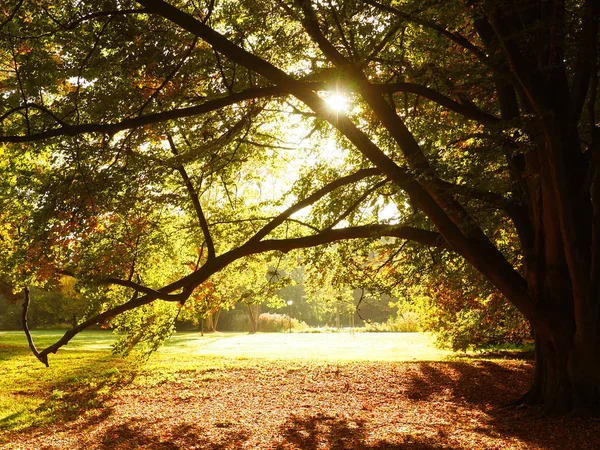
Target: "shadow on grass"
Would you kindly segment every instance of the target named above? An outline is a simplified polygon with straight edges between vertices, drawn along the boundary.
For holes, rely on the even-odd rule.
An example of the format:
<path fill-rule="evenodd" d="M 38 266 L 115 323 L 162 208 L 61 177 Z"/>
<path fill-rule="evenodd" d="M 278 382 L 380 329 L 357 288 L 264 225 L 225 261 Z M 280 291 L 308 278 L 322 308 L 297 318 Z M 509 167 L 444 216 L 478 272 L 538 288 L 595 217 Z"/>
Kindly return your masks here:
<path fill-rule="evenodd" d="M 113 363 L 100 360 L 78 367 L 77 371 L 72 372 L 63 378 L 52 383 L 47 387 L 46 400 L 33 411 L 25 409 L 0 419 L 0 430 L 7 430 L 16 427 L 26 432 L 27 429 L 41 427 L 52 423 L 66 424 L 82 416 L 88 417 L 87 422 L 90 426 L 103 420 L 111 415 L 111 409 L 104 406 L 105 401 L 111 398 L 121 389 L 132 383 L 136 376 L 134 371 L 121 372 Z M 25 390 L 13 392 L 17 399 L 21 396 L 39 396 L 39 392 L 31 392 Z"/>

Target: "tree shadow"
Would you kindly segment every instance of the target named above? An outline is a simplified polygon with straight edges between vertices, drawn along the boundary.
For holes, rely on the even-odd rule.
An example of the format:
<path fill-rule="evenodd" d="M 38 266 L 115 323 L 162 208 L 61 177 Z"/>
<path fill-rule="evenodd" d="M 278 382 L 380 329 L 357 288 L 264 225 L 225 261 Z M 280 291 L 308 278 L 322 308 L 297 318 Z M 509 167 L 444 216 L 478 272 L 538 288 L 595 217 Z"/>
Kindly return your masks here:
<path fill-rule="evenodd" d="M 333 450 L 403 450 L 421 450 L 440 449 L 439 444 L 417 441 L 424 438 L 416 438 L 412 436 L 406 436 L 403 442 L 378 441 L 374 443 L 369 443 L 367 426 L 364 420 L 351 421 L 344 419 L 321 415 L 309 417 L 292 416 L 289 421 L 280 427 L 280 432 L 285 441 L 274 448 L 278 450 L 288 449 L 290 444 L 295 448 L 303 450 L 315 450 L 325 448 Z"/>
<path fill-rule="evenodd" d="M 529 377 L 528 371 L 522 370 L 517 374 L 514 368 L 508 368 L 501 364 L 490 361 L 480 361 L 475 364 L 471 362 L 426 362 L 416 363 L 419 369 L 419 373 L 413 373 L 408 382 L 407 396 L 412 400 L 419 401 L 427 401 L 438 395 L 441 387 L 448 389 L 453 402 L 465 402 L 475 405 L 480 405 L 490 402 L 500 401 L 504 398 L 507 404 L 515 395 L 515 383 L 501 382 L 500 375 L 507 381 L 511 379 L 521 385 L 524 379 Z"/>
<path fill-rule="evenodd" d="M 22 431 L 41 427 L 53 423 L 62 423 L 67 425 L 71 422 L 83 416 L 86 417 L 86 428 L 107 419 L 112 413 L 112 409 L 105 405 L 106 401 L 111 398 L 120 390 L 130 385 L 138 375 L 134 371 L 121 372 L 100 360 L 79 367 L 77 371 L 47 386 L 47 398 L 33 411 L 23 410 L 0 419 L 0 430 L 9 429 L 16 423 L 27 416 L 30 424 L 25 426 Z M 16 397 L 23 395 L 39 396 L 40 393 L 24 391 L 14 391 Z M 106 367 L 104 371 L 98 369 Z"/>
<path fill-rule="evenodd" d="M 445 388 L 446 401 L 474 412 L 483 413 L 478 417 L 485 417 L 483 426 L 478 428 L 477 432 L 492 438 L 500 436 L 513 437 L 529 445 L 550 450 L 581 449 L 598 449 L 600 440 L 600 418 L 547 417 L 542 414 L 542 407 L 517 408 L 508 406 L 520 395 L 524 394 L 532 380 L 532 367 L 511 368 L 494 361 L 462 362 L 453 362 L 430 362 L 416 363 L 420 371 L 409 378 L 408 383 L 407 396 L 414 401 L 432 401 L 439 393 L 441 388 Z"/>
<path fill-rule="evenodd" d="M 127 422 L 118 424 L 105 429 L 96 448 L 100 450 L 111 450 L 115 449 L 126 450 L 133 450 L 141 448 L 152 450 L 175 450 L 193 448 L 199 448 L 207 450 L 231 450 L 238 449 L 249 439 L 250 435 L 246 430 L 237 428 L 222 430 L 218 433 L 200 427 L 196 424 L 185 423 L 172 427 L 165 427 L 160 434 L 149 432 L 151 421 L 139 419 L 132 419 Z"/>
<path fill-rule="evenodd" d="M 385 440 L 369 444 L 367 427 L 364 421 L 353 421 L 320 415 L 314 416 L 292 416 L 279 427 L 278 434 L 270 443 L 256 444 L 251 448 L 267 448 L 275 450 L 293 449 L 306 450 L 328 449 L 333 450 L 425 450 L 437 449 L 441 447 L 432 443 L 424 442 L 409 436 L 401 443 L 392 443 Z M 169 450 L 193 448 L 208 450 L 232 450 L 242 448 L 252 437 L 250 431 L 240 426 L 220 427 L 217 433 L 212 427 L 202 428 L 196 423 L 187 423 L 172 427 L 163 428 L 161 433 L 149 432 L 150 422 L 146 420 L 134 419 L 105 429 L 98 442 L 97 448 L 101 450 L 110 450 L 114 449 L 131 450 L 141 448 L 152 450 Z"/>

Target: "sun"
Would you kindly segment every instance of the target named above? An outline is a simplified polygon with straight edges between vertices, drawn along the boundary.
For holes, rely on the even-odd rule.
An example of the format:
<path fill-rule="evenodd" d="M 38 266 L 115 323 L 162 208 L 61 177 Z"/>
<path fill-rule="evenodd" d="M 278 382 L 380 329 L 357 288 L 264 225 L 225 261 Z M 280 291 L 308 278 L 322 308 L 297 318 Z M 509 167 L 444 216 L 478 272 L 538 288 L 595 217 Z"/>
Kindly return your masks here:
<path fill-rule="evenodd" d="M 337 112 L 346 112 L 349 105 L 349 101 L 347 97 L 340 93 L 336 93 L 325 97 L 324 101 L 326 101 L 330 108 Z"/>

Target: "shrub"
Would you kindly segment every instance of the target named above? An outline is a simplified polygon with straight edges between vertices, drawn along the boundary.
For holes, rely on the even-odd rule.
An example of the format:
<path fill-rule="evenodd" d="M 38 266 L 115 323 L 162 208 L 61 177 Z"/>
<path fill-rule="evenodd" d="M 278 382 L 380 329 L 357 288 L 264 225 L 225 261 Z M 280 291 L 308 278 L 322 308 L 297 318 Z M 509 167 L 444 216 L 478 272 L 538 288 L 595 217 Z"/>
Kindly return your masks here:
<path fill-rule="evenodd" d="M 288 315 L 272 313 L 263 313 L 259 315 L 258 326 L 258 330 L 262 332 L 281 332 L 288 331 L 290 327 L 290 319 Z M 303 331 L 308 329 L 310 327 L 304 322 L 292 317 L 291 322 L 291 328 L 295 331 Z"/>
<path fill-rule="evenodd" d="M 413 311 L 406 311 L 396 316 L 391 317 L 385 322 L 381 323 L 375 322 L 366 323 L 365 326 L 364 331 L 369 332 L 417 332 L 421 330 L 418 314 Z"/>
<path fill-rule="evenodd" d="M 508 345 L 520 346 L 530 338 L 529 325 L 515 308 L 499 295 L 491 295 L 484 299 L 478 298 L 478 304 L 455 310 L 444 308 L 440 305 L 431 309 L 431 313 L 427 318 L 427 329 L 437 332 L 437 341 L 438 345 L 451 348 L 455 351 L 480 350 Z"/>

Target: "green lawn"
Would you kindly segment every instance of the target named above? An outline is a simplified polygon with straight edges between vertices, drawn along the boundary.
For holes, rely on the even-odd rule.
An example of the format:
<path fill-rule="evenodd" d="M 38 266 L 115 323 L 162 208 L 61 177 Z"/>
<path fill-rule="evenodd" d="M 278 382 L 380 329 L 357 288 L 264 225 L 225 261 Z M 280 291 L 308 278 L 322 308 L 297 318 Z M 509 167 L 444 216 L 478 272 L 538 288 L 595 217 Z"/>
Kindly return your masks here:
<path fill-rule="evenodd" d="M 216 333 L 203 336 L 192 332 L 177 333 L 168 343 L 147 361 L 142 362 L 133 357 L 123 359 L 111 354 L 112 333 L 103 331 L 89 331 L 81 333 L 55 355 L 49 355 L 50 368 L 46 368 L 31 355 L 23 332 L 0 332 L 0 432 L 51 423 L 77 413 L 87 406 L 91 409 L 116 386 L 132 383 L 147 385 L 171 380 L 178 373 L 189 371 L 216 376 L 222 368 L 266 364 L 273 360 L 292 360 L 325 364 L 349 361 L 432 361 L 446 358 L 451 352 L 435 349 L 430 335 L 419 333 L 318 333 L 311 334 L 261 333 L 253 335 L 238 333 Z M 33 331 L 34 342 L 40 349 L 57 340 L 63 331 Z"/>
<path fill-rule="evenodd" d="M 294 359 L 305 359 L 321 361 L 381 361 L 440 360 L 452 354 L 450 351 L 434 348 L 432 336 L 424 333 L 303 333 L 299 334 L 277 333 L 258 333 L 253 335 L 228 333 L 218 333 L 201 337 L 196 333 L 177 333 L 164 348 L 159 351 L 159 355 L 179 353 L 198 355 L 223 356 L 229 358 Z"/>

